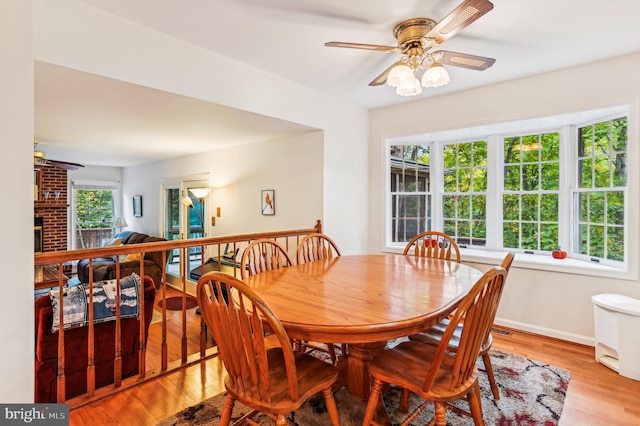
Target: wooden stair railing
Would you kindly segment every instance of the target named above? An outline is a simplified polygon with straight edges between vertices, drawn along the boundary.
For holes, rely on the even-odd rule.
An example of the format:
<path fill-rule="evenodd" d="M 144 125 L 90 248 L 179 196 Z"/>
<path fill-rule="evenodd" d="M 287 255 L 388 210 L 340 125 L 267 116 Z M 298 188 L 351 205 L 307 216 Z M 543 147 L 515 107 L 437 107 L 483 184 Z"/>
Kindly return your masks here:
<path fill-rule="evenodd" d="M 122 378 L 122 354 L 120 304 L 116 302 L 114 372 L 114 384 L 96 390 L 95 355 L 94 351 L 95 339 L 93 297 L 93 259 L 116 256 L 116 298 L 120 301 L 120 259 L 123 255 L 140 253 L 140 277 L 144 276 L 144 254 L 150 252 L 162 252 L 164 265 L 171 250 L 179 249 L 184 259 L 190 248 L 198 247 L 203 254 L 208 247 L 214 252 L 220 268 L 224 246 L 229 244 L 235 253 L 240 244 L 264 238 L 280 241 L 287 251 L 294 255 L 301 237 L 309 234 L 322 232 L 322 225 L 319 219 L 312 228 L 182 240 L 165 241 L 99 248 L 38 253 L 34 254 L 34 266 L 49 265 L 57 265 L 59 272 L 58 285 L 51 288 L 59 289 L 62 294 L 66 281 L 63 271 L 63 264 L 89 258 L 89 300 L 88 304 L 87 393 L 67 400 L 66 395 L 65 363 L 64 298 L 60 296 L 58 343 L 57 396 L 57 403 L 67 403 L 73 409 L 87 404 L 116 391 L 140 384 L 144 381 L 185 367 L 218 354 L 213 348 L 206 349 L 206 334 L 204 325 L 201 321 L 198 353 L 189 354 L 187 343 L 187 316 L 186 309 L 188 273 L 186 265 L 183 261 L 180 276 L 182 297 L 181 332 L 181 356 L 179 360 L 170 360 L 168 355 L 166 293 L 162 290 L 162 326 L 160 347 L 161 359 L 161 368 L 159 372 L 147 372 L 146 356 L 147 352 L 147 340 L 144 317 L 144 292 L 141 287 L 140 308 L 141 315 L 139 337 L 139 359 L 138 376 L 126 379 Z M 166 291 L 167 284 L 166 267 L 162 274 L 162 283 L 156 287 Z M 235 277 L 239 278 L 238 268 L 233 268 Z M 201 267 L 204 268 L 205 256 L 201 257 Z"/>

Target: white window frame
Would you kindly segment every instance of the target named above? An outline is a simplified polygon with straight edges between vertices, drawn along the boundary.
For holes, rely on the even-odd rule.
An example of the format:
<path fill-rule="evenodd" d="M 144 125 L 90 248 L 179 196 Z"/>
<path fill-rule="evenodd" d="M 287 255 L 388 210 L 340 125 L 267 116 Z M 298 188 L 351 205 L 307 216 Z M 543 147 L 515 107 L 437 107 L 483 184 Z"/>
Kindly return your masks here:
<path fill-rule="evenodd" d="M 633 236 L 639 232 L 636 218 L 640 218 L 640 196 L 631 201 L 628 196 L 639 191 L 640 162 L 639 151 L 640 141 L 638 136 L 640 109 L 640 102 L 629 102 L 628 104 L 608 105 L 589 109 L 582 112 L 562 114 L 556 116 L 521 120 L 507 123 L 489 124 L 476 127 L 388 138 L 383 145 L 385 163 L 383 177 L 386 183 L 385 187 L 384 226 L 386 236 L 381 250 L 385 252 L 401 253 L 404 248 L 402 243 L 391 244 L 389 216 L 390 203 L 389 182 L 389 153 L 391 145 L 430 145 L 432 178 L 432 226 L 434 230 L 442 230 L 441 184 L 436 182 L 442 171 L 442 162 L 439 144 L 484 139 L 488 144 L 487 168 L 495 172 L 488 175 L 487 218 L 502 217 L 503 165 L 501 140 L 509 134 L 542 133 L 555 130 L 560 133 L 559 240 L 568 251 L 572 253 L 572 194 L 577 182 L 575 155 L 578 149 L 573 140 L 577 137 L 577 128 L 586 124 L 623 116 L 627 117 L 628 134 L 627 147 L 627 184 L 625 191 L 625 262 L 594 262 L 576 257 L 561 260 L 553 259 L 548 252 L 530 254 L 518 253 L 514 265 L 531 269 L 563 272 L 628 280 L 638 280 L 638 264 L 627 260 L 636 258 L 640 252 L 640 244 Z M 487 221 L 487 247 L 470 247 L 461 249 L 463 261 L 488 264 L 499 264 L 507 250 L 496 246 L 502 243 L 502 221 Z"/>

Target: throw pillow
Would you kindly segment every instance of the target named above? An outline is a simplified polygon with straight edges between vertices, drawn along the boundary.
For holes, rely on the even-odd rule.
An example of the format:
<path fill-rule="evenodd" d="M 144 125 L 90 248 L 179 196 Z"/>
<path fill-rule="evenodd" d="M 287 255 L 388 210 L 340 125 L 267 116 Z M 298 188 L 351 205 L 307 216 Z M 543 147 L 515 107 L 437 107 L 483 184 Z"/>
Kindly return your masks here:
<path fill-rule="evenodd" d="M 107 247 L 118 246 L 122 245 L 123 239 L 124 238 L 115 238 L 107 242 L 103 245 L 103 247 Z"/>
<path fill-rule="evenodd" d="M 90 288 L 88 282 L 64 289 L 63 294 L 64 316 L 64 329 L 76 328 L 86 326 L 89 321 L 89 312 L 88 308 Z M 115 320 L 116 298 L 116 280 L 97 281 L 93 285 L 93 307 L 94 323 L 109 321 Z M 133 273 L 128 276 L 120 279 L 120 318 L 139 318 L 140 280 L 139 275 Z M 49 294 L 53 311 L 52 333 L 58 332 L 60 326 L 59 310 L 60 300 L 60 290 L 51 290 Z"/>
<path fill-rule="evenodd" d="M 124 257 L 124 261 L 123 259 L 122 262 L 130 262 L 135 261 L 139 262 L 141 257 L 141 253 L 132 253 L 134 254 L 129 254 Z"/>

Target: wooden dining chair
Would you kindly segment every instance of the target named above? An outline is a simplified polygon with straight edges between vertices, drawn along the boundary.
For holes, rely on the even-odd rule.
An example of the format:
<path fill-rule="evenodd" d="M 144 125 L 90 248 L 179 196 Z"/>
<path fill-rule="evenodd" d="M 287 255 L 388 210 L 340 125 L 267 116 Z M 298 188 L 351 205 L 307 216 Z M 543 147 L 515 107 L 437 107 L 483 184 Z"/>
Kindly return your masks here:
<path fill-rule="evenodd" d="M 432 402 L 435 403 L 435 425 L 446 426 L 446 412 L 448 408 L 472 417 L 475 425 L 483 425 L 482 410 L 476 363 L 483 341 L 493 322 L 506 277 L 506 271 L 501 267 L 492 267 L 476 283 L 463 299 L 452 315 L 450 323 L 446 328 L 438 345 L 434 346 L 415 340 L 405 341 L 373 358 L 369 364 L 369 372 L 374 380 L 368 402 L 363 425 L 370 425 L 382 395 L 381 390 L 385 384 L 394 384 L 417 395 L 425 401 L 410 413 L 402 424 L 407 424 Z M 449 345 L 459 322 L 464 322 L 456 352 L 449 351 Z M 449 403 L 463 398 L 469 403 L 470 413 L 455 407 Z"/>
<path fill-rule="evenodd" d="M 259 239 L 251 242 L 244 250 L 240 261 L 241 278 L 243 279 L 261 272 L 287 267 L 293 264 L 291 259 L 286 251 L 277 241 L 268 239 Z"/>
<path fill-rule="evenodd" d="M 444 233 L 436 231 L 428 231 L 417 235 L 410 240 L 405 247 L 402 255 L 412 254 L 416 256 L 444 259 L 445 260 L 453 260 L 459 263 L 461 260 L 459 247 L 452 237 Z"/>
<path fill-rule="evenodd" d="M 300 408 L 306 400 L 319 392 L 323 393 L 332 426 L 339 426 L 337 406 L 331 389 L 339 374 L 336 367 L 304 353 L 294 352 L 289 338 L 280 321 L 269 307 L 253 289 L 232 276 L 218 271 L 205 273 L 198 281 L 197 296 L 202 316 L 212 333 L 218 348 L 219 354 L 227 373 L 224 381 L 227 394 L 219 425 L 228 426 L 236 400 L 254 410 L 243 420 L 250 424 L 257 425 L 251 418 L 259 411 L 275 420 L 277 426 L 288 425 L 285 415 Z M 265 336 L 266 326 L 276 338 L 275 343 L 272 336 L 267 343 Z"/>
<path fill-rule="evenodd" d="M 500 393 L 495 379 L 489 351 L 491 348 L 493 339 L 490 328 L 483 341 L 479 354 L 482 358 L 485 370 L 487 374 L 494 399 L 500 400 Z M 449 319 L 445 319 L 436 325 L 424 331 L 408 336 L 412 340 L 417 340 L 435 346 L 439 345 L 450 321 Z M 464 322 L 457 325 L 449 344 L 449 350 L 454 352 L 458 350 L 462 333 Z M 508 273 L 514 258 L 515 252 L 509 252 L 502 261 L 500 266 Z M 408 402 L 408 397 L 403 397 L 405 406 Z"/>
<path fill-rule="evenodd" d="M 297 263 L 299 264 L 311 262 L 323 259 L 329 259 L 336 256 L 340 256 L 341 254 L 335 242 L 330 238 L 324 234 L 320 233 L 311 233 L 302 238 L 298 245 L 296 257 L 297 257 Z"/>

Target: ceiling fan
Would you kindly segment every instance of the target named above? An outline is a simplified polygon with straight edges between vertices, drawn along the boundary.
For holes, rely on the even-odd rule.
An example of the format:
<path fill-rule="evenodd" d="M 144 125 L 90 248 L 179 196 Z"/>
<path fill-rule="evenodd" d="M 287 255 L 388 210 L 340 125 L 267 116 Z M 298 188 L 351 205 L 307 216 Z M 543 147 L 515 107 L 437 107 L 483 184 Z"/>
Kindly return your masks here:
<path fill-rule="evenodd" d="M 493 9 L 493 4 L 487 0 L 465 0 L 448 15 L 438 23 L 428 18 L 415 18 L 406 20 L 396 25 L 393 30 L 394 36 L 397 40 L 397 47 L 357 43 L 335 42 L 327 42 L 324 46 L 382 51 L 389 53 L 401 53 L 403 57 L 368 84 L 372 86 L 379 86 L 385 83 L 396 88 L 396 94 L 403 96 L 412 96 L 420 94 L 423 87 L 436 87 L 449 83 L 449 76 L 443 65 L 450 65 L 475 70 L 484 70 L 493 65 L 496 59 L 485 57 L 443 50 L 431 51 L 436 47 L 485 14 Z M 422 78 L 418 80 L 418 72 L 424 70 Z"/>
<path fill-rule="evenodd" d="M 52 167 L 56 167 L 68 170 L 75 170 L 85 166 L 77 163 L 56 160 L 50 159 L 46 159 L 46 154 L 42 151 L 35 150 L 38 143 L 35 139 L 34 142 L 34 165 L 37 166 Z"/>

